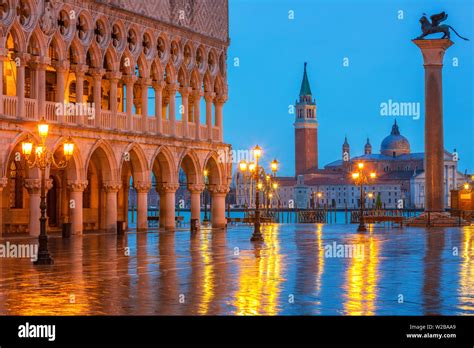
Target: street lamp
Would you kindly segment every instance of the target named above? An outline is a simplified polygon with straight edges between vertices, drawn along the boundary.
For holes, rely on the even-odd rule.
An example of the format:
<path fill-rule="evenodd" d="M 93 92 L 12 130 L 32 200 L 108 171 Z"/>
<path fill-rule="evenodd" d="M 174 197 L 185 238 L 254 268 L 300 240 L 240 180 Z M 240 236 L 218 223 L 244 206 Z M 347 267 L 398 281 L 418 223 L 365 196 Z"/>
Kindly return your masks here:
<path fill-rule="evenodd" d="M 360 161 L 357 165 L 357 171 L 352 173 L 352 177 L 354 180 L 356 185 L 360 186 L 360 212 L 359 225 L 357 231 L 362 232 L 367 231 L 365 224 L 363 213 L 364 212 L 365 198 L 364 192 L 363 188 L 364 184 L 367 184 L 369 179 L 376 179 L 376 173 L 371 171 L 368 175 L 364 170 L 364 163 Z"/>
<path fill-rule="evenodd" d="M 257 190 L 261 189 L 262 185 L 260 181 L 259 164 L 259 159 L 262 155 L 262 150 L 257 144 L 253 150 L 253 154 L 255 159 L 255 173 L 256 185 L 257 189 L 255 190 L 256 194 L 255 199 L 255 214 L 254 231 L 250 241 L 263 241 L 263 235 L 261 234 L 260 223 L 260 215 L 259 198 L 260 194 Z"/>
<path fill-rule="evenodd" d="M 70 137 L 63 143 L 63 150 L 64 158 L 57 163 L 53 154 L 46 146 L 46 141 L 49 131 L 49 126 L 43 118 L 38 125 L 38 133 L 41 139 L 41 143 L 37 145 L 35 149 L 33 142 L 29 139 L 22 143 L 22 153 L 29 168 L 39 168 L 41 175 L 40 200 L 40 224 L 39 247 L 37 259 L 34 263 L 36 265 L 50 265 L 54 263 L 53 259 L 50 255 L 48 249 L 48 238 L 46 228 L 46 211 L 47 207 L 46 196 L 46 180 L 45 176 L 46 170 L 52 166 L 58 169 L 63 169 L 67 167 L 68 163 L 74 152 L 74 145 Z M 32 153 L 34 157 L 31 159 Z"/>
<path fill-rule="evenodd" d="M 270 166 L 271 168 L 272 173 L 273 171 L 273 175 L 274 177 L 276 176 L 276 172 L 278 171 L 279 162 L 275 159 L 271 162 Z"/>

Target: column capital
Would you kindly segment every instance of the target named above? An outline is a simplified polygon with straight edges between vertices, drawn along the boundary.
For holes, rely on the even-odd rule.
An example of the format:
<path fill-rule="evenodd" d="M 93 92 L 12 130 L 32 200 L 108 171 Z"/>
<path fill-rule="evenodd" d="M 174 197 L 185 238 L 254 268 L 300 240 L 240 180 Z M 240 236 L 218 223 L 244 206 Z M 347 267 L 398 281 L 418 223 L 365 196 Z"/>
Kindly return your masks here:
<path fill-rule="evenodd" d="M 67 185 L 68 189 L 72 192 L 82 192 L 86 189 L 88 185 L 88 181 L 86 180 L 69 180 L 67 183 Z"/>
<path fill-rule="evenodd" d="M 21 52 L 18 52 L 13 55 L 13 58 L 16 62 L 17 58 L 18 60 L 16 64 L 18 64 L 18 66 L 24 66 L 28 65 L 29 61 L 31 57 L 30 54 Z"/>
<path fill-rule="evenodd" d="M 139 82 L 141 86 L 150 86 L 152 83 L 152 79 L 150 78 L 145 78 L 141 77 L 143 78 L 139 78 Z"/>
<path fill-rule="evenodd" d="M 168 94 L 172 95 L 177 93 L 176 92 L 178 88 L 178 84 L 176 83 L 170 83 L 166 85 L 166 89 L 168 93 Z"/>
<path fill-rule="evenodd" d="M 104 191 L 107 193 L 111 193 L 118 192 L 122 186 L 120 182 L 112 181 L 104 181 L 103 186 Z"/>
<path fill-rule="evenodd" d="M 123 75 L 122 78 L 126 85 L 133 84 L 137 81 L 138 77 L 134 75 Z"/>
<path fill-rule="evenodd" d="M 217 105 L 222 105 L 227 101 L 228 97 L 227 95 L 219 95 L 214 99 L 214 103 Z"/>
<path fill-rule="evenodd" d="M 87 65 L 83 64 L 74 64 L 73 66 L 72 64 L 72 69 L 77 77 L 84 77 L 85 73 L 89 70 L 89 67 Z"/>
<path fill-rule="evenodd" d="M 49 57 L 45 57 L 33 56 L 35 57 L 31 57 L 29 61 L 29 65 L 34 69 L 39 70 L 46 70 L 49 64 L 50 65 L 51 64 L 51 60 Z"/>
<path fill-rule="evenodd" d="M 164 81 L 154 81 L 153 80 L 152 85 L 155 91 L 160 91 L 166 86 L 166 82 Z"/>
<path fill-rule="evenodd" d="M 58 63 L 53 64 L 54 69 L 55 67 L 56 72 L 60 72 L 64 73 L 68 71 L 70 67 L 70 63 L 68 61 L 64 60 L 60 61 L 56 62 Z"/>
<path fill-rule="evenodd" d="M 147 181 L 137 181 L 135 182 L 134 182 L 133 186 L 137 193 L 148 193 L 148 192 L 151 188 L 151 182 Z"/>
<path fill-rule="evenodd" d="M 29 194 L 40 194 L 41 192 L 41 180 L 39 179 L 25 179 L 24 184 L 24 185 L 27 190 Z M 52 180 L 51 179 L 47 179 L 45 189 L 46 191 L 52 188 L 53 184 Z"/>
<path fill-rule="evenodd" d="M 200 193 L 204 191 L 205 187 L 205 185 L 203 184 L 188 184 L 187 186 L 188 190 L 192 193 Z"/>
<path fill-rule="evenodd" d="M 230 190 L 229 186 L 227 185 L 222 185 L 210 184 L 209 186 L 208 184 L 208 189 L 211 193 L 218 194 L 227 194 Z"/>
<path fill-rule="evenodd" d="M 89 71 L 91 75 L 94 79 L 102 79 L 103 75 L 106 73 L 105 69 L 97 68 L 89 68 Z"/>
<path fill-rule="evenodd" d="M 108 80 L 112 82 L 118 82 L 122 77 L 122 73 L 117 71 L 110 71 L 112 72 L 107 72 L 105 75 Z"/>
<path fill-rule="evenodd" d="M 0 48 L 0 59 L 5 59 L 7 58 L 9 53 L 7 48 Z"/>
<path fill-rule="evenodd" d="M 213 92 L 205 92 L 204 95 L 205 101 L 208 102 L 213 102 L 215 98 L 216 94 Z"/>
<path fill-rule="evenodd" d="M 160 194 L 165 193 L 172 193 L 176 192 L 179 187 L 179 183 L 157 183 L 156 186 L 156 191 L 160 193 Z"/>
<path fill-rule="evenodd" d="M 424 61 L 424 66 L 433 66 L 442 67 L 443 63 L 444 54 L 447 49 L 454 44 L 450 39 L 416 39 L 411 41 L 421 49 Z"/>
<path fill-rule="evenodd" d="M 187 96 L 185 97 L 189 96 L 192 91 L 192 88 L 185 86 L 187 87 L 181 87 L 178 89 L 180 94 L 182 95 L 180 96 Z"/>

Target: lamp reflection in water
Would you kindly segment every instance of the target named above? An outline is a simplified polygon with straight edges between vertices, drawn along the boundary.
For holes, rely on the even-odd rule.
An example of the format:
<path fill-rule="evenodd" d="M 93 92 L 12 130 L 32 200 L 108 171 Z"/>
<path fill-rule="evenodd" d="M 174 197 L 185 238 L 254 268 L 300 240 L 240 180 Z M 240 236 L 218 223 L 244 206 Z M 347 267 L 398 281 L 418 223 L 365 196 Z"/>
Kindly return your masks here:
<path fill-rule="evenodd" d="M 378 279 L 379 247 L 376 241 L 372 235 L 359 235 L 346 243 L 362 245 L 364 249 L 363 253 L 363 257 L 353 257 L 348 260 L 349 264 L 347 272 L 345 288 L 346 292 L 344 306 L 344 313 L 348 315 L 374 315 L 376 308 L 375 303 L 376 303 Z"/>
<path fill-rule="evenodd" d="M 261 231 L 266 242 L 264 248 L 259 244 L 254 244 L 254 255 L 248 254 L 242 255 L 243 251 L 241 251 L 239 267 L 240 269 L 237 294 L 236 292 L 235 296 L 236 315 L 277 315 L 280 310 L 278 303 L 281 290 L 282 275 L 284 272 L 284 262 L 283 257 L 280 253 L 280 244 L 278 236 L 280 227 L 276 224 L 271 224 Z"/>
<path fill-rule="evenodd" d="M 462 250 L 460 250 L 461 261 L 460 268 L 458 297 L 459 295 L 459 307 L 464 313 L 469 312 L 474 312 L 474 299 L 472 294 L 474 293 L 474 226 L 468 226 L 463 228 L 463 243 Z"/>

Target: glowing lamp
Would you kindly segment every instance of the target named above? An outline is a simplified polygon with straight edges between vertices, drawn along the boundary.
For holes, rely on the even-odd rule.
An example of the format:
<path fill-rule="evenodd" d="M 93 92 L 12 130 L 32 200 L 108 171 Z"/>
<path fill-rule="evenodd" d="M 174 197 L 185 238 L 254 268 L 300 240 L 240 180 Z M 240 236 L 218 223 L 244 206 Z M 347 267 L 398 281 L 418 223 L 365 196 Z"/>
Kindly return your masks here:
<path fill-rule="evenodd" d="M 248 166 L 250 172 L 254 172 L 256 167 L 255 163 L 253 162 L 251 162 Z"/>
<path fill-rule="evenodd" d="M 32 152 L 33 144 L 30 140 L 28 140 L 22 143 L 22 154 L 27 157 L 29 157 L 30 156 Z"/>
<path fill-rule="evenodd" d="M 464 187 L 465 190 L 469 190 L 470 188 L 470 186 L 467 182 L 466 184 L 465 182 Z"/>
<path fill-rule="evenodd" d="M 278 183 L 273 183 L 273 189 L 277 189 L 278 187 Z"/>
<path fill-rule="evenodd" d="M 40 145 L 36 147 L 35 152 L 37 156 L 41 156 L 44 151 L 44 146 Z"/>
<path fill-rule="evenodd" d="M 318 192 L 317 195 L 318 198 L 321 198 L 322 197 L 322 193 L 320 192 Z"/>
<path fill-rule="evenodd" d="M 46 122 L 44 118 L 43 118 L 38 125 L 38 132 L 41 138 L 44 139 L 48 136 L 49 129 L 49 125 Z"/>
<path fill-rule="evenodd" d="M 64 154 L 67 159 L 68 159 L 73 155 L 74 149 L 74 143 L 72 143 L 71 139 L 69 139 L 64 143 L 63 148 Z"/>
<path fill-rule="evenodd" d="M 245 162 L 244 160 L 240 162 L 239 165 L 239 169 L 243 172 L 245 172 L 246 171 L 248 166 L 246 160 Z"/>
<path fill-rule="evenodd" d="M 260 181 L 257 186 L 260 191 L 263 187 L 263 185 Z"/>
<path fill-rule="evenodd" d="M 207 177 L 208 175 L 208 171 L 206 168 L 203 172 L 204 176 Z"/>
<path fill-rule="evenodd" d="M 277 160 L 275 158 L 271 163 L 271 169 L 274 173 L 278 170 L 278 166 L 279 164 Z"/>
<path fill-rule="evenodd" d="M 358 166 L 359 169 L 363 169 L 364 165 L 364 163 L 360 162 L 359 161 Z"/>
<path fill-rule="evenodd" d="M 262 150 L 257 144 L 253 150 L 254 157 L 257 159 L 261 157 L 262 154 Z"/>
<path fill-rule="evenodd" d="M 358 179 L 359 177 L 359 173 L 352 173 L 352 178 L 354 179 Z"/>
<path fill-rule="evenodd" d="M 377 178 L 376 177 L 376 173 L 375 172 L 371 172 L 370 174 L 370 178 L 373 179 Z"/>

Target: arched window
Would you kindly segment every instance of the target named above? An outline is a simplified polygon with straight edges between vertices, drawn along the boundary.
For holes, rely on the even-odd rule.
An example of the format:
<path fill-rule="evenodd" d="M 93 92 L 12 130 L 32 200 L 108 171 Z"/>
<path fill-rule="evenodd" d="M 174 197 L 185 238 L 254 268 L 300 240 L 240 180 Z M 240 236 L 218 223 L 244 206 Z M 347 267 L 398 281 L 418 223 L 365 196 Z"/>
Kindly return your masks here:
<path fill-rule="evenodd" d="M 20 165 L 13 161 L 12 160 L 10 167 L 9 173 L 10 187 L 10 208 L 17 209 L 23 209 L 23 186 L 24 180 L 22 171 Z"/>

